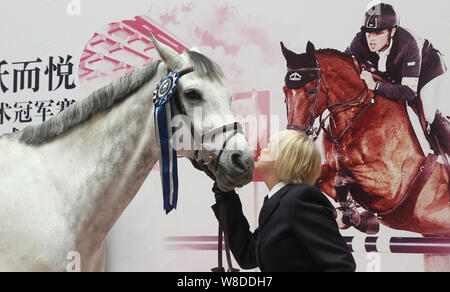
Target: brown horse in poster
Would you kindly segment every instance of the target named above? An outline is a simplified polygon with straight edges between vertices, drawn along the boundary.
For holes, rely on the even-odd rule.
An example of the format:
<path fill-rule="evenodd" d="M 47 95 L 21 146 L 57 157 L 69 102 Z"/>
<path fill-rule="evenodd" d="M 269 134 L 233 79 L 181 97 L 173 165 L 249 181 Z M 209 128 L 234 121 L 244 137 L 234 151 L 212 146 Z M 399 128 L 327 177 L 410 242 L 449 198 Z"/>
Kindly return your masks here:
<path fill-rule="evenodd" d="M 425 236 L 450 236 L 449 177 L 443 165 L 436 162 L 437 155 L 425 156 L 409 120 L 405 102 L 391 100 L 378 96 L 367 88 L 366 84 L 361 80 L 358 63 L 352 57 L 335 50 L 329 49 L 316 51 L 313 45 L 309 42 L 306 54 L 296 54 L 282 46 L 283 53 L 288 63 L 288 72 L 286 79 L 285 93 L 289 127 L 317 135 L 322 128 L 324 132 L 323 139 L 324 161 L 321 177 L 316 185 L 334 200 L 342 202 L 342 196 L 347 196 L 379 219 L 381 223 L 391 228 L 419 233 Z M 449 256 L 425 256 L 427 270 L 450 269 Z M 429 168 L 429 174 L 421 184 L 416 181 L 423 179 L 422 172 Z M 319 120 L 319 128 L 314 128 L 314 123 Z"/>

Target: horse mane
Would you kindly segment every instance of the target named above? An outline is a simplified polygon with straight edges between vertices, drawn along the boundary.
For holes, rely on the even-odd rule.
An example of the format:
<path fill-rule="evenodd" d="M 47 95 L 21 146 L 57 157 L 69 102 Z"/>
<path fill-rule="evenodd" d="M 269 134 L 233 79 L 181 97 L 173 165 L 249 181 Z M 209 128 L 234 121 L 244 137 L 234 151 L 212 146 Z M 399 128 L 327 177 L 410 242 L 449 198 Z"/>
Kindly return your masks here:
<path fill-rule="evenodd" d="M 316 50 L 316 54 L 330 54 L 339 57 L 343 59 L 343 61 L 348 61 L 349 65 L 353 68 L 353 70 L 359 74 L 357 66 L 360 64 L 365 62 L 361 60 L 356 56 L 342 52 L 336 49 L 330 48 L 324 48 L 326 49 L 322 49 Z M 357 63 L 354 63 L 354 58 L 355 58 L 358 65 L 355 64 Z"/>
<path fill-rule="evenodd" d="M 344 52 L 342 52 L 336 49 L 330 48 L 324 48 L 326 49 L 322 49 L 316 50 L 316 53 L 320 53 L 318 54 L 325 53 L 323 54 L 329 53 L 337 55 L 344 58 L 352 58 L 352 55 L 348 54 Z"/>
<path fill-rule="evenodd" d="M 96 114 L 104 111 L 112 107 L 134 93 L 156 75 L 158 67 L 161 61 L 159 60 L 142 69 L 122 77 L 95 91 L 81 101 L 74 104 L 55 116 L 38 125 L 28 126 L 21 131 L 10 135 L 18 135 L 19 141 L 29 145 L 38 145 L 50 139 L 58 136 L 72 128 L 88 120 Z M 218 65 L 203 55 L 199 53 L 191 51 L 185 51 L 191 60 L 195 71 L 208 77 L 219 80 L 223 77 L 223 73 Z"/>

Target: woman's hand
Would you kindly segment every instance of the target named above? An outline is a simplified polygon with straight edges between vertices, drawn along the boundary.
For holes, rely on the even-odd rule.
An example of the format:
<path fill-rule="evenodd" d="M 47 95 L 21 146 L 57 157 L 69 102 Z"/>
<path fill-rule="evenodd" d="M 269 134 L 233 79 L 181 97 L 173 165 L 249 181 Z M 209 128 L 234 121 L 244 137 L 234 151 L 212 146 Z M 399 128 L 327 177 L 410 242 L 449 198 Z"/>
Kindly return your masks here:
<path fill-rule="evenodd" d="M 226 192 L 220 190 L 217 184 L 217 182 L 214 182 L 214 184 L 212 190 L 215 196 L 216 202 L 220 202 L 226 199 L 226 196 L 231 193 L 234 193 L 234 190 Z"/>

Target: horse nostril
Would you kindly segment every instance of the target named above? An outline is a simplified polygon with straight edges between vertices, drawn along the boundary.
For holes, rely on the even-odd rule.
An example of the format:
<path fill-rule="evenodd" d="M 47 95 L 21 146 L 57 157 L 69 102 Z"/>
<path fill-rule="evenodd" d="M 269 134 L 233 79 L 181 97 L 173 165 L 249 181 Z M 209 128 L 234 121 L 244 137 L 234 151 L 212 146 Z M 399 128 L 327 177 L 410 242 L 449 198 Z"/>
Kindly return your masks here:
<path fill-rule="evenodd" d="M 243 159 L 242 154 L 238 153 L 233 153 L 231 156 L 231 161 L 233 166 L 237 171 L 242 172 L 246 171 L 247 169 L 246 164 Z"/>

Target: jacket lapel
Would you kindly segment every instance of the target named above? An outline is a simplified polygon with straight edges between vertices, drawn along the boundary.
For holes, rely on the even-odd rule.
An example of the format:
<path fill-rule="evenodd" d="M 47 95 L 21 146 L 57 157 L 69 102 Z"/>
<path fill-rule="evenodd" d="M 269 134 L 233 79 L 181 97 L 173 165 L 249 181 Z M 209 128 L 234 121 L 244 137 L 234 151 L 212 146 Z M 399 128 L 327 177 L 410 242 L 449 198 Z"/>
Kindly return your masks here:
<path fill-rule="evenodd" d="M 259 228 L 261 228 L 267 221 L 271 215 L 275 210 L 278 206 L 282 197 L 291 189 L 292 185 L 286 185 L 276 193 L 269 199 L 266 201 L 261 210 L 259 216 Z"/>

